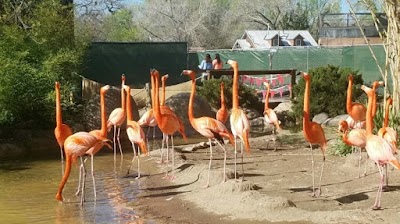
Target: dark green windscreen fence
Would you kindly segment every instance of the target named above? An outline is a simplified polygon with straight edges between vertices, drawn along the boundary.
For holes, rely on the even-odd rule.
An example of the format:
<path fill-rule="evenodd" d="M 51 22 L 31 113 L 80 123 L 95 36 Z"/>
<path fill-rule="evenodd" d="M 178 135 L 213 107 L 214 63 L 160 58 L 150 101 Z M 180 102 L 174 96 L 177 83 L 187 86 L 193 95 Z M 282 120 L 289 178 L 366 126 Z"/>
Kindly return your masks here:
<path fill-rule="evenodd" d="M 103 84 L 120 85 L 122 73 L 126 76 L 127 83 L 133 87 L 140 88 L 146 83 L 150 82 L 150 69 L 155 67 L 160 73 L 160 75 L 169 74 L 168 85 L 175 84 L 181 82 L 186 79 L 180 76 L 181 72 L 187 67 L 187 43 L 183 42 L 171 43 L 118 43 L 96 42 L 91 45 L 86 56 L 84 77 Z"/>
<path fill-rule="evenodd" d="M 179 75 L 183 69 L 187 69 L 198 70 L 198 66 L 208 52 L 214 59 L 215 53 L 219 53 L 224 63 L 229 59 L 238 61 L 239 65 L 239 70 L 266 70 L 295 69 L 298 71 L 308 71 L 309 69 L 330 64 L 343 67 L 349 67 L 360 72 L 363 76 L 365 83 L 369 83 L 375 80 L 381 79 L 378 67 L 370 52 L 368 46 L 328 47 L 296 48 L 281 48 L 276 50 L 252 51 L 215 50 L 195 53 L 187 53 L 187 43 L 157 43 L 151 42 L 147 43 L 93 43 L 87 54 L 85 77 L 104 84 L 119 85 L 121 74 L 127 75 L 127 83 L 135 87 L 143 87 L 145 83 L 150 81 L 149 74 L 150 68 L 155 68 L 159 70 L 161 75 L 167 73 L 171 76 L 168 80 L 168 86 L 188 80 Z M 383 69 L 385 59 L 385 52 L 382 46 L 372 46 L 372 49 L 376 56 Z M 229 68 L 229 65 L 224 64 L 224 68 Z"/>

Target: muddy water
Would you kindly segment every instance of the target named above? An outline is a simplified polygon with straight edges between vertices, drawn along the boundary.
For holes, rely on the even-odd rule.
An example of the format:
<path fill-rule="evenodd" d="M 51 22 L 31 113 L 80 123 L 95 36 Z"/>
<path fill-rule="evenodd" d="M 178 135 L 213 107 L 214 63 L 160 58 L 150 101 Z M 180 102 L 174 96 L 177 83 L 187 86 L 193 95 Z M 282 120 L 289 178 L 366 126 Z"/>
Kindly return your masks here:
<path fill-rule="evenodd" d="M 73 165 L 71 173 L 63 193 L 64 199 L 64 203 L 60 203 L 54 199 L 61 177 L 61 165 L 60 161 L 56 156 L 49 159 L 40 159 L 21 161 L 0 161 L 0 223 L 131 223 L 136 221 L 135 212 L 128 205 L 135 200 L 136 195 L 140 192 L 142 180 L 137 180 L 132 176 L 126 176 L 126 168 L 133 155 L 127 154 L 121 164 L 118 159 L 116 172 L 114 170 L 113 157 L 113 153 L 104 153 L 95 157 L 95 174 L 97 193 L 97 198 L 96 202 L 94 201 L 92 181 L 90 171 L 90 158 L 86 163 L 87 174 L 86 181 L 86 201 L 82 208 L 80 205 L 80 197 L 75 196 L 78 183 L 78 168 L 77 163 Z M 142 223 L 155 223 L 152 220 L 140 221 Z M 120 165 L 124 169 L 119 169 Z"/>

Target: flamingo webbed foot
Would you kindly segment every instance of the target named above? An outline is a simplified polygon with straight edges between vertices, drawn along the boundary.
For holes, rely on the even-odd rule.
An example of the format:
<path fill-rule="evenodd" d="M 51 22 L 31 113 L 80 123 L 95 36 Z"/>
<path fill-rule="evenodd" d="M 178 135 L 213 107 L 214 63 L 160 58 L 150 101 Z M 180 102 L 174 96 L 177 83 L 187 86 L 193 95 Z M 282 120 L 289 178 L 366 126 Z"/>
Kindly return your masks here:
<path fill-rule="evenodd" d="M 372 208 L 372 210 L 381 210 L 381 207 L 380 206 L 374 205 Z"/>

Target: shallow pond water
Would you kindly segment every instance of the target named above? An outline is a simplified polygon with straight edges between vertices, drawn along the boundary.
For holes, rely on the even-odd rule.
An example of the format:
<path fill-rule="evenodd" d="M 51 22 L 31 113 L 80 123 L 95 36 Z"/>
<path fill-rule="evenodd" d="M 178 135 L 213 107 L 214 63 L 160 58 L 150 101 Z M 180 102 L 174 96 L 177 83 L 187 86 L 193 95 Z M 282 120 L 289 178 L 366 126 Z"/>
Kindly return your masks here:
<path fill-rule="evenodd" d="M 140 185 L 143 180 L 137 180 L 132 176 L 126 176 L 126 169 L 113 168 L 113 153 L 104 153 L 95 156 L 95 174 L 97 194 L 97 200 L 94 201 L 92 180 L 90 170 L 90 158 L 85 165 L 87 172 L 86 181 L 85 202 L 83 206 L 80 206 L 80 197 L 75 195 L 78 184 L 78 163 L 73 164 L 72 170 L 66 186 L 63 191 L 64 203 L 60 203 L 54 198 L 61 178 L 61 162 L 55 155 L 52 159 L 18 160 L 0 161 L 0 223 L 135 223 L 137 217 L 132 209 L 128 204 L 134 201 L 136 196 L 140 191 Z M 122 162 L 118 156 L 117 164 L 121 167 L 127 167 L 134 153 L 126 153 Z M 155 223 L 153 220 L 139 221 L 142 223 Z"/>

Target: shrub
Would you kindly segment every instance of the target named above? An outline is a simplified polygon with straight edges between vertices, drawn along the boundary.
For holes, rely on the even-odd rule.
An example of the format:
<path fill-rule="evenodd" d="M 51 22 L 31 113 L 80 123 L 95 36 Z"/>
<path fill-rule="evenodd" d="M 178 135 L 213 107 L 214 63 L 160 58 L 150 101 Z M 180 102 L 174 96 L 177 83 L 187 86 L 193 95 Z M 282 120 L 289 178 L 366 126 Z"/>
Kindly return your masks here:
<path fill-rule="evenodd" d="M 220 108 L 220 84 L 222 80 L 225 84 L 224 86 L 225 104 L 228 109 L 232 107 L 232 91 L 233 79 L 229 78 L 222 78 L 220 79 L 213 79 L 207 80 L 203 82 L 202 86 L 198 86 L 197 89 L 198 94 L 202 96 L 207 99 L 210 104 L 213 108 Z M 263 104 L 253 88 L 244 85 L 239 82 L 239 101 L 240 107 L 249 108 L 255 109 L 261 113 L 263 110 Z"/>
<path fill-rule="evenodd" d="M 312 69 L 308 72 L 311 76 L 310 105 L 311 117 L 318 113 L 325 112 L 329 114 L 332 117 L 337 115 L 346 113 L 346 101 L 348 81 L 348 75 L 353 74 L 354 79 L 353 90 L 352 94 L 354 99 L 358 99 L 364 92 L 356 86 L 363 84 L 363 80 L 361 76 L 357 71 L 353 71 L 349 68 L 341 68 L 336 66 L 328 65 L 329 66 L 320 67 Z M 295 96 L 292 109 L 295 117 L 302 117 L 305 86 L 305 82 L 303 78 L 300 78 L 297 84 L 293 88 L 293 93 Z"/>
<path fill-rule="evenodd" d="M 329 153 L 333 155 L 342 156 L 342 157 L 346 156 L 351 153 L 352 153 L 352 147 L 348 145 L 347 145 L 342 141 L 342 137 L 336 139 L 336 144 L 335 144 L 330 147 L 329 148 Z"/>
<path fill-rule="evenodd" d="M 373 132 L 376 133 L 380 130 L 379 129 L 383 127 L 383 123 L 385 114 L 385 111 L 383 106 L 381 106 L 377 108 L 377 110 L 376 114 L 374 118 L 374 128 Z M 391 110 L 389 112 L 389 117 L 388 115 L 389 120 L 388 127 L 392 127 L 397 133 L 400 133 L 400 115 L 397 111 Z"/>

